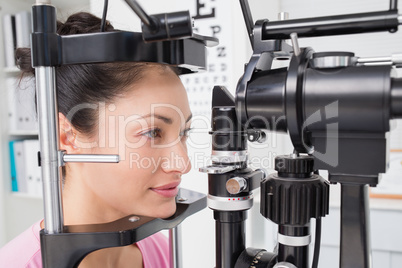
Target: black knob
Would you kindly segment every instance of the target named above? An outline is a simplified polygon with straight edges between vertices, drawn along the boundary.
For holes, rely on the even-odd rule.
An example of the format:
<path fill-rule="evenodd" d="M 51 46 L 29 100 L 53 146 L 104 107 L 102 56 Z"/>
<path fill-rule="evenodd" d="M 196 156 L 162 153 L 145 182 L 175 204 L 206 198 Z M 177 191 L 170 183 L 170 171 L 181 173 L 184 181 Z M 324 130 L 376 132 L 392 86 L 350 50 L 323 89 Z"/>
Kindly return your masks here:
<path fill-rule="evenodd" d="M 308 223 L 311 218 L 319 218 L 328 214 L 329 204 L 329 183 L 317 174 L 313 174 L 314 166 L 314 161 L 313 157 L 309 156 L 285 155 L 287 156 L 280 156 L 275 159 L 275 168 L 279 173 L 270 175 L 261 182 L 261 202 L 260 211 L 262 215 L 277 224 L 294 225 L 304 225 Z"/>
<path fill-rule="evenodd" d="M 314 158 L 311 156 L 305 155 L 307 156 L 298 156 L 294 154 L 289 155 L 279 156 L 275 158 L 275 170 L 277 171 L 279 176 L 298 175 L 305 175 L 302 177 L 309 176 L 314 170 Z"/>

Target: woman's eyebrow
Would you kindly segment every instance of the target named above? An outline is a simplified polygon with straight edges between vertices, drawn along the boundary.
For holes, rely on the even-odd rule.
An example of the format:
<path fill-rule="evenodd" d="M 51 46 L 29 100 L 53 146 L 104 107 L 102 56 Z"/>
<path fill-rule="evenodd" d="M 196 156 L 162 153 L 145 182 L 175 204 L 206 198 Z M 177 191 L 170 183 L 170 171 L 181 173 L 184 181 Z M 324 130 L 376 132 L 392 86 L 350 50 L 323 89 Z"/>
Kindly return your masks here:
<path fill-rule="evenodd" d="M 148 114 L 141 117 L 144 118 L 145 118 L 153 116 L 163 121 L 167 124 L 172 124 L 173 120 L 170 118 L 162 115 L 156 114 Z M 186 120 L 186 123 L 191 120 L 192 116 L 192 114 L 190 114 Z"/>

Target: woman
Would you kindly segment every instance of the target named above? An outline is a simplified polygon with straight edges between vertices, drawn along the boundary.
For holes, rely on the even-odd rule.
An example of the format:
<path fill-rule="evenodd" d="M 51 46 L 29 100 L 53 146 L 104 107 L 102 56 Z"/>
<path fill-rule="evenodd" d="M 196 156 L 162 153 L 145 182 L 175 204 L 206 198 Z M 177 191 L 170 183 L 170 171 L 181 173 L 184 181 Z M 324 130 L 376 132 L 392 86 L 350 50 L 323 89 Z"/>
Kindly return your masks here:
<path fill-rule="evenodd" d="M 103 64 L 71 65 L 57 68 L 58 101 L 59 105 L 60 149 L 65 150 L 67 154 L 119 154 L 121 161 L 117 164 L 79 163 L 68 163 L 63 171 L 63 204 L 65 225 L 90 224 L 110 222 L 131 214 L 164 218 L 171 216 L 176 210 L 175 198 L 182 175 L 188 172 L 190 168 L 186 145 L 186 136 L 190 126 L 191 113 L 185 89 L 174 70 L 168 66 L 152 63 L 107 63 Z M 162 234 L 156 234 L 133 245 L 96 251 L 84 258 L 79 267 L 167 267 L 169 262 L 167 240 Z M 41 220 L 0 250 L 0 267 L 42 267 L 39 240 L 39 230 L 45 226 Z M 62 35 L 97 32 L 100 28 L 101 20 L 87 13 L 79 13 L 69 17 L 66 22 L 58 25 L 58 33 Z M 26 49 L 19 49 L 17 55 L 18 64 L 23 71 L 33 73 L 30 63 L 30 51 Z M 107 31 L 113 31 L 112 25 L 107 25 Z"/>

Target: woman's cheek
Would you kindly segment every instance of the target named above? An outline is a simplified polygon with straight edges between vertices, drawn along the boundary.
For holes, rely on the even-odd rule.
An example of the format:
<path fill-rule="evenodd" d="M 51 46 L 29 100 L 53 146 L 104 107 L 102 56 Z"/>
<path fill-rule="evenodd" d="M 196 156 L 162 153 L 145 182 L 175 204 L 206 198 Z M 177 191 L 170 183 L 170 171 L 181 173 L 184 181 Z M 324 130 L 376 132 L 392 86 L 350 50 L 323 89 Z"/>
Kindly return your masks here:
<path fill-rule="evenodd" d="M 146 137 L 141 135 L 126 135 L 125 138 L 119 140 L 120 148 L 124 147 L 126 148 L 135 149 L 139 149 L 145 146 L 149 146 L 147 145 L 149 142 L 149 138 Z"/>
<path fill-rule="evenodd" d="M 128 149 L 126 153 L 126 158 L 127 160 L 125 164 L 125 168 L 128 168 L 130 172 L 134 172 L 134 173 L 138 172 L 142 173 L 142 176 L 152 175 L 158 170 L 162 160 L 163 160 L 160 154 L 160 150 L 151 150 L 148 146 L 144 146 L 137 149 Z"/>

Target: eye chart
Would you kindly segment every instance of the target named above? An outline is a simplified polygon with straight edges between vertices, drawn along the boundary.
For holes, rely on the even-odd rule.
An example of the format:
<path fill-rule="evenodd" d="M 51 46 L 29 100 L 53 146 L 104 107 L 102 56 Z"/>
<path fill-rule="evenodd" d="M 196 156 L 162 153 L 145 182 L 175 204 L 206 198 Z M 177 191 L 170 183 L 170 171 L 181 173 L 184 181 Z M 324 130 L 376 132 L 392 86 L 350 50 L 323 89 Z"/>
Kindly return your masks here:
<path fill-rule="evenodd" d="M 232 15 L 231 8 L 234 4 L 229 0 L 196 0 L 194 1 L 186 1 L 187 7 L 193 16 L 195 23 L 195 32 L 202 35 L 211 36 L 215 37 L 219 39 L 219 43 L 216 47 L 207 48 L 207 71 L 201 73 L 186 75 L 181 77 L 183 83 L 186 88 L 193 115 L 210 115 L 211 109 L 211 104 L 212 90 L 215 85 L 225 86 L 234 94 L 237 78 L 233 74 L 233 59 L 235 55 L 233 55 L 234 48 Z"/>

